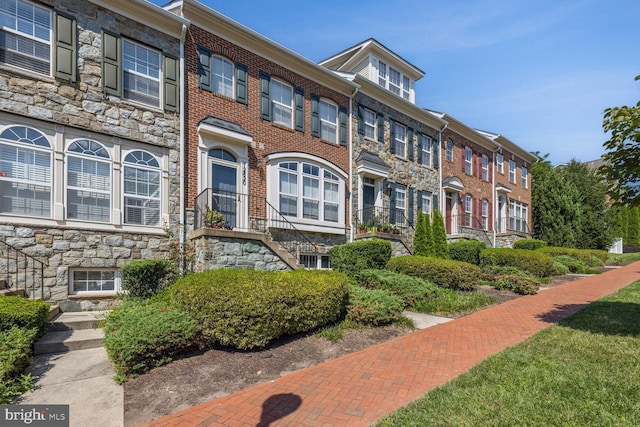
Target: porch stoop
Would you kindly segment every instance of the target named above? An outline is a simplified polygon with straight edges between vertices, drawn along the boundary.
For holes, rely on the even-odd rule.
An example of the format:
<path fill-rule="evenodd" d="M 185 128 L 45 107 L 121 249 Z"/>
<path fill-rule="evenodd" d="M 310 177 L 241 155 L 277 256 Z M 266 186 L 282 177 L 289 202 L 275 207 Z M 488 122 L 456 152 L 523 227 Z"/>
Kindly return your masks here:
<path fill-rule="evenodd" d="M 98 321 L 104 317 L 104 312 L 69 312 L 62 313 L 50 320 L 47 325 L 48 333 L 34 344 L 34 354 L 41 354 L 63 352 L 103 347 L 104 331 L 98 327 Z"/>

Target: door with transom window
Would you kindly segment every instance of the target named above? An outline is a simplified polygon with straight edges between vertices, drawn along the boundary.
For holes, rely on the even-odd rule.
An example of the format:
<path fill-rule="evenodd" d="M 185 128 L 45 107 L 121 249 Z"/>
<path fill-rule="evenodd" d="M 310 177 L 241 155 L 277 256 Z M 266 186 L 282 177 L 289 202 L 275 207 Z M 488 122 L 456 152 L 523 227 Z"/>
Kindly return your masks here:
<path fill-rule="evenodd" d="M 209 208 L 219 212 L 223 215 L 226 228 L 232 228 L 238 226 L 238 215 L 241 199 L 238 193 L 238 165 L 236 157 L 227 151 L 222 149 L 213 149 L 209 151 L 209 165 L 211 180 L 212 198 Z"/>

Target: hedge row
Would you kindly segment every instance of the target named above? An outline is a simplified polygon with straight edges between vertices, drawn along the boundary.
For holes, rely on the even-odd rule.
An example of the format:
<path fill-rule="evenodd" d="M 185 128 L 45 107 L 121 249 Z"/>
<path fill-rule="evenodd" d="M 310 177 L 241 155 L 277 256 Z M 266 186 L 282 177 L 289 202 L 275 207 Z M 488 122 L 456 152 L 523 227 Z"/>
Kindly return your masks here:
<path fill-rule="evenodd" d="M 0 298 L 0 330 L 7 330 L 15 326 L 27 329 L 35 329 L 38 333 L 40 337 L 44 331 L 44 327 L 47 321 L 50 305 L 42 300 L 31 300 L 18 296 L 6 296 Z"/>
<path fill-rule="evenodd" d="M 476 240 L 463 240 L 461 241 L 455 242 L 448 244 L 449 252 L 449 257 L 454 260 L 470 263 L 478 266 L 480 262 L 480 254 L 482 250 L 486 249 L 486 244 Z"/>
<path fill-rule="evenodd" d="M 387 265 L 388 269 L 397 272 L 424 279 L 444 288 L 462 290 L 472 290 L 477 283 L 480 275 L 480 270 L 478 266 L 464 262 L 453 260 L 427 257 L 417 256 L 402 256 L 391 259 Z"/>
<path fill-rule="evenodd" d="M 608 258 L 608 252 L 603 250 L 587 249 L 564 248 L 560 247 L 543 247 L 535 251 L 537 252 L 543 253 L 551 257 L 555 257 L 563 255 L 565 256 L 569 256 L 584 263 L 589 267 L 598 267 L 604 265 Z"/>
<path fill-rule="evenodd" d="M 387 270 L 378 270 L 371 269 L 362 271 L 357 274 L 357 281 L 360 286 L 370 289 L 377 289 L 386 291 L 402 298 L 406 307 L 412 307 L 419 301 L 430 298 L 434 298 L 438 296 L 438 288 L 433 284 L 419 278 L 396 272 Z"/>
<path fill-rule="evenodd" d="M 519 249 L 497 248 L 492 248 L 483 250 L 480 256 L 480 265 L 483 267 L 506 266 L 512 266 L 529 273 L 537 277 L 546 277 L 550 276 L 553 270 L 553 259 L 542 252 Z"/>
<path fill-rule="evenodd" d="M 262 347 L 275 338 L 310 330 L 337 320 L 346 304 L 348 276 L 336 272 L 318 271 L 271 272 L 231 269 L 219 269 L 189 275 L 179 280 L 169 289 L 171 302 L 195 318 L 202 329 L 201 333 L 207 345 L 218 344 L 243 349 Z"/>
<path fill-rule="evenodd" d="M 402 298 L 384 290 L 380 289 L 369 289 L 354 285 L 349 285 L 349 294 L 346 319 L 359 323 L 377 325 L 381 325 L 391 323 L 400 317 L 405 304 Z"/>
<path fill-rule="evenodd" d="M 392 247 L 390 242 L 378 239 L 373 239 L 349 243 L 332 247 L 329 252 L 331 257 L 331 265 L 334 270 L 346 273 L 352 276 L 365 269 L 383 269 L 387 263 L 391 259 L 392 251 Z"/>

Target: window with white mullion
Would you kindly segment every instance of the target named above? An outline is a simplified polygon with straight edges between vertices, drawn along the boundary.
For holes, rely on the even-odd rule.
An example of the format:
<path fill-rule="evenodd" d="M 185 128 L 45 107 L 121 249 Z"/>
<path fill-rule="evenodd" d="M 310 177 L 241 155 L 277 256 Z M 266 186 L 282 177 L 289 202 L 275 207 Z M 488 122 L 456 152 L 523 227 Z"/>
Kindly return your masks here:
<path fill-rule="evenodd" d="M 302 193 L 303 201 L 303 218 L 311 219 L 320 220 L 319 212 L 320 200 L 320 190 L 319 167 L 304 163 L 303 166 L 303 195 Z"/>
<path fill-rule="evenodd" d="M 293 87 L 275 79 L 271 79 L 270 86 L 270 90 L 272 106 L 272 117 L 273 122 L 289 127 L 292 127 L 293 96 Z"/>
<path fill-rule="evenodd" d="M 407 100 L 410 100 L 410 81 L 409 77 L 405 76 L 403 76 L 403 80 L 402 93 L 403 98 Z"/>
<path fill-rule="evenodd" d="M 339 178 L 334 174 L 325 170 L 324 173 L 324 220 L 331 222 L 339 222 Z"/>
<path fill-rule="evenodd" d="M 125 165 L 123 169 L 124 189 L 124 220 L 125 224 L 132 224 L 150 226 L 156 226 L 160 225 L 160 173 L 159 162 L 150 154 L 139 150 L 128 154 L 125 158 Z"/>
<path fill-rule="evenodd" d="M 472 227 L 473 209 L 473 197 L 470 195 L 466 195 L 465 198 L 465 202 L 464 206 L 465 210 L 465 226 L 468 227 Z"/>
<path fill-rule="evenodd" d="M 328 102 L 324 100 L 320 100 L 319 105 L 319 114 L 321 125 L 321 131 L 320 136 L 323 140 L 337 143 L 338 114 L 338 110 L 337 105 Z"/>
<path fill-rule="evenodd" d="M 488 205 L 488 200 L 484 199 L 483 198 L 481 208 L 482 224 L 483 230 L 488 230 L 488 223 L 489 225 L 488 216 L 488 210 L 489 212 Z"/>
<path fill-rule="evenodd" d="M 12 65 L 45 75 L 51 75 L 51 42 L 52 14 L 50 10 L 24 0 L 1 0 L 0 5 L 0 62 Z"/>
<path fill-rule="evenodd" d="M 395 214 L 395 221 L 393 221 L 394 224 L 403 225 L 405 221 L 406 215 L 406 189 L 401 186 L 395 186 L 395 207 L 396 213 L 392 212 L 392 215 Z"/>
<path fill-rule="evenodd" d="M 234 96 L 234 66 L 232 62 L 225 58 L 218 56 L 212 56 L 212 90 L 215 92 L 231 98 Z"/>
<path fill-rule="evenodd" d="M 279 209 L 281 214 L 287 216 L 296 217 L 298 216 L 297 207 L 298 191 L 297 178 L 298 177 L 297 172 L 298 164 L 295 162 L 286 162 L 284 163 L 280 163 L 279 168 Z"/>
<path fill-rule="evenodd" d="M 375 139 L 376 135 L 376 115 L 373 111 L 368 109 L 364 109 L 363 115 L 364 123 L 364 135 L 366 138 Z"/>
<path fill-rule="evenodd" d="M 465 147 L 465 173 L 471 175 L 472 175 L 473 171 L 472 163 L 473 157 L 473 152 L 471 148 L 467 147 Z"/>
<path fill-rule="evenodd" d="M 515 161 L 511 160 L 509 162 L 509 182 L 512 183 L 516 183 L 516 165 Z"/>
<path fill-rule="evenodd" d="M 446 142 L 446 160 L 449 162 L 453 162 L 453 149 L 454 145 L 452 141 L 449 138 Z"/>
<path fill-rule="evenodd" d="M 432 163 L 432 142 L 431 138 L 421 133 L 419 137 L 421 139 L 422 153 L 421 152 L 422 158 L 422 164 L 427 167 L 431 167 Z"/>
<path fill-rule="evenodd" d="M 482 180 L 487 181 L 489 180 L 489 175 L 488 160 L 488 156 L 487 156 L 483 154 L 482 157 Z"/>
<path fill-rule="evenodd" d="M 382 61 L 378 61 L 378 84 L 383 87 L 387 88 L 387 83 L 388 79 L 387 72 L 387 68 L 386 64 Z"/>
<path fill-rule="evenodd" d="M 394 153 L 399 156 L 406 157 L 407 136 L 406 127 L 398 123 L 395 123 L 395 130 L 394 134 L 395 142 L 395 149 Z"/>
<path fill-rule="evenodd" d="M 124 97 L 131 100 L 153 106 L 160 107 L 160 80 L 161 56 L 159 52 L 128 40 L 122 40 L 123 52 L 123 75 Z"/>
<path fill-rule="evenodd" d="M 96 292 L 113 291 L 117 290 L 116 282 L 117 280 L 117 275 L 115 270 L 72 270 L 70 282 L 71 286 L 71 293 Z"/>
<path fill-rule="evenodd" d="M 402 90 L 401 86 L 402 84 L 401 73 L 389 66 L 389 90 L 397 95 L 401 95 Z"/>
<path fill-rule="evenodd" d="M 24 215 L 39 217 L 51 217 L 52 176 L 52 159 L 49 142 L 44 135 L 34 129 L 23 126 L 13 126 L 4 130 L 0 135 L 0 213 Z"/>
<path fill-rule="evenodd" d="M 422 194 L 422 197 L 420 201 L 420 208 L 422 212 L 428 215 L 431 215 L 432 209 L 431 204 L 432 206 L 432 193 L 428 192 Z"/>
<path fill-rule="evenodd" d="M 503 174 L 504 172 L 504 159 L 503 154 L 498 153 L 496 156 L 496 164 L 497 172 Z"/>
<path fill-rule="evenodd" d="M 67 218 L 103 222 L 110 222 L 111 216 L 111 164 L 108 153 L 102 145 L 92 140 L 79 140 L 72 143 L 68 148 L 67 163 Z"/>

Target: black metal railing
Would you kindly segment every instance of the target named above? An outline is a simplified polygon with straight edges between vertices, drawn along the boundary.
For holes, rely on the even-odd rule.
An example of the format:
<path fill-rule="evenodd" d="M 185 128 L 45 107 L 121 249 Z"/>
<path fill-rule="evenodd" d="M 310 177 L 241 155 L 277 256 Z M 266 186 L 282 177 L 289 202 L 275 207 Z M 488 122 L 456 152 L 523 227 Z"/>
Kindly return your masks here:
<path fill-rule="evenodd" d="M 356 211 L 357 230 L 359 233 L 366 232 L 378 232 L 395 234 L 411 240 L 414 230 L 414 226 L 407 218 L 403 210 L 378 207 L 372 207 Z"/>
<path fill-rule="evenodd" d="M 244 232 L 256 232 L 268 234 L 300 262 L 302 255 L 319 253 L 317 246 L 284 215 L 264 198 L 259 196 L 218 190 L 207 188 L 196 197 L 194 207 L 194 230 L 206 227 L 232 230 Z"/>
<path fill-rule="evenodd" d="M 12 246 L 4 241 L 0 240 L 0 281 L 3 282 L 4 288 L 16 291 L 24 290 L 25 295 L 33 299 L 44 299 L 44 263 L 36 258 L 27 254 L 21 250 Z M 35 292 L 39 289 L 39 295 Z"/>
<path fill-rule="evenodd" d="M 464 214 L 462 215 L 445 215 L 445 226 L 447 234 L 454 236 L 461 235 L 471 234 L 475 236 L 482 236 L 488 245 L 493 245 L 493 241 L 491 235 L 492 232 L 488 218 L 479 218 L 471 215 Z"/>

